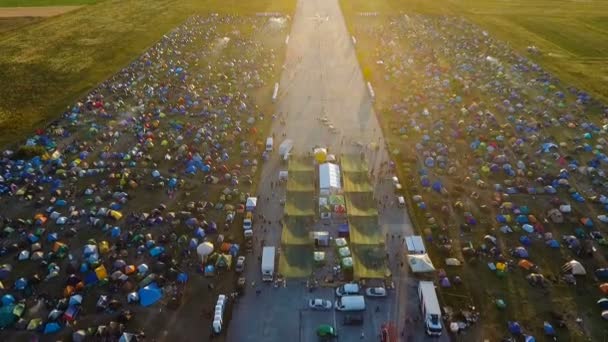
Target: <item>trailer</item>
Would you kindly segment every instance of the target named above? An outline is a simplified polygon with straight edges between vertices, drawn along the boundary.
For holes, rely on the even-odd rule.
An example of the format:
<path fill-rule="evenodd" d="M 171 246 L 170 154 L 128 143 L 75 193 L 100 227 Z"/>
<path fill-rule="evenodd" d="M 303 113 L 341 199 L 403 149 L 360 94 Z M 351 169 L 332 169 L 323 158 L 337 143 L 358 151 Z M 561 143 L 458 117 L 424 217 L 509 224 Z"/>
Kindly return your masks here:
<path fill-rule="evenodd" d="M 276 248 L 272 246 L 263 246 L 262 261 L 261 268 L 262 276 L 262 280 L 266 282 L 269 281 L 274 281 L 275 259 Z"/>
<path fill-rule="evenodd" d="M 441 336 L 442 332 L 441 311 L 434 283 L 431 281 L 419 281 L 418 292 L 420 303 L 420 307 L 422 312 L 427 335 L 432 336 Z"/>

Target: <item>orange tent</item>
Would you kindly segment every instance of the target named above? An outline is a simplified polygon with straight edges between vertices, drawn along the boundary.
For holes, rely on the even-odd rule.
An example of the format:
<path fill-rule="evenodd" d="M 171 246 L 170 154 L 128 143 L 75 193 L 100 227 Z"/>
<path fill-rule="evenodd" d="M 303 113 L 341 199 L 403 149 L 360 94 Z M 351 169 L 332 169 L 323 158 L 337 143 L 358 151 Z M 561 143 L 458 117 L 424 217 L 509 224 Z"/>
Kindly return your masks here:
<path fill-rule="evenodd" d="M 65 287 L 64 292 L 64 297 L 68 297 L 72 295 L 76 289 L 72 286 L 69 285 Z"/>
<path fill-rule="evenodd" d="M 599 289 L 601 290 L 603 294 L 608 294 L 608 283 L 601 283 L 603 284 L 599 285 Z"/>
<path fill-rule="evenodd" d="M 34 216 L 34 220 L 38 221 L 38 223 L 42 225 L 46 223 L 47 222 L 47 218 L 44 214 L 40 213 L 39 213 Z"/>
<path fill-rule="evenodd" d="M 231 244 L 226 242 L 225 242 L 221 244 L 220 250 L 221 252 L 226 253 L 228 252 L 231 246 Z"/>
<path fill-rule="evenodd" d="M 534 264 L 529 261 L 525 259 L 521 259 L 518 263 L 518 266 L 526 270 L 529 270 L 534 267 Z"/>
<path fill-rule="evenodd" d="M 124 273 L 128 275 L 135 273 L 136 269 L 135 265 L 126 265 L 125 268 Z"/>

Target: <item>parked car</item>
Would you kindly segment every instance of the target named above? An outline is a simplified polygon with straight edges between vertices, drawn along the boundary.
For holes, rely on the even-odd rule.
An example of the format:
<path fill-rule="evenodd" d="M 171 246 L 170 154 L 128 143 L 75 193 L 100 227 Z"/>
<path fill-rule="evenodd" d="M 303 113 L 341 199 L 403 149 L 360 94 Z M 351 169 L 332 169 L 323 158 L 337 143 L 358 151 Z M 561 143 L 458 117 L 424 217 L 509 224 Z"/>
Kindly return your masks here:
<path fill-rule="evenodd" d="M 347 283 L 343 285 L 342 285 L 337 288 L 336 289 L 336 296 L 352 295 L 356 295 L 360 293 L 360 289 L 358 284 L 354 283 Z"/>
<path fill-rule="evenodd" d="M 245 265 L 245 260 L 246 260 L 245 256 L 239 256 L 236 263 L 235 270 L 236 273 L 241 273 L 244 271 Z"/>
<path fill-rule="evenodd" d="M 331 301 L 317 298 L 315 299 L 310 299 L 309 302 L 309 308 L 313 309 L 314 310 L 329 310 L 333 307 Z"/>
<path fill-rule="evenodd" d="M 349 315 L 345 315 L 344 317 L 343 324 L 346 325 L 362 325 L 364 321 L 363 315 L 357 314 L 351 314 Z"/>
<path fill-rule="evenodd" d="M 383 287 L 373 287 L 371 288 L 367 288 L 365 292 L 368 297 L 385 297 L 387 296 L 387 292 L 385 288 Z"/>

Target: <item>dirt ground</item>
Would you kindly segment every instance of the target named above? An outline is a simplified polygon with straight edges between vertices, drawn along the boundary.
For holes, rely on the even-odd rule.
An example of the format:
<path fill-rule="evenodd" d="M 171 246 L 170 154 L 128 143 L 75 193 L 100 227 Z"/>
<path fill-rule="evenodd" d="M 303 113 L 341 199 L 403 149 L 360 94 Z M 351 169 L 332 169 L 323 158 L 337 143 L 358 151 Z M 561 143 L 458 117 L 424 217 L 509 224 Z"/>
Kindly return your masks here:
<path fill-rule="evenodd" d="M 65 13 L 76 9 L 82 6 L 46 6 L 44 7 L 14 7 L 0 8 L 0 18 L 28 17 L 48 17 L 57 15 Z"/>

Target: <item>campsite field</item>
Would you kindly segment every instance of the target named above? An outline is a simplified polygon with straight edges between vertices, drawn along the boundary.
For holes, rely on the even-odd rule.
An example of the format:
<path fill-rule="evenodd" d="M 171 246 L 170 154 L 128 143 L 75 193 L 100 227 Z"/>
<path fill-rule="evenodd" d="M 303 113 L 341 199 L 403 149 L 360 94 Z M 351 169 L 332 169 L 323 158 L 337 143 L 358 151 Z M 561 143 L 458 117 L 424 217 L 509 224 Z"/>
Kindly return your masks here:
<path fill-rule="evenodd" d="M 296 1 L 275 1 L 265 0 L 253 2 L 229 1 L 121 0 L 109 0 L 85 7 L 73 12 L 7 32 L 0 36 L 0 82 L 5 85 L 0 90 L 0 129 L 4 133 L 0 139 L 0 144 L 17 141 L 37 127 L 41 126 L 60 115 L 65 106 L 126 65 L 171 29 L 181 23 L 190 15 L 216 13 L 254 15 L 258 12 L 275 12 L 292 13 Z"/>
<path fill-rule="evenodd" d="M 406 96 L 434 92 L 432 87 L 411 88 L 410 75 L 402 70 L 401 77 L 387 77 L 387 61 L 391 66 L 406 65 L 403 61 L 392 60 L 390 55 L 402 56 L 419 47 L 409 42 L 409 37 L 403 36 L 401 41 L 383 42 L 377 37 L 396 28 L 383 26 L 398 14 L 406 14 L 414 18 L 418 13 L 436 19 L 443 15 L 462 17 L 486 30 L 494 37 L 509 44 L 514 50 L 533 60 L 560 79 L 562 87 L 572 85 L 591 93 L 605 102 L 608 93 L 602 85 L 608 78 L 606 42 L 608 38 L 607 3 L 599 1 L 527 1 L 417 1 L 374 1 L 342 0 L 341 5 L 350 31 L 357 39 L 356 48 L 365 78 L 373 83 L 376 94 L 375 107 L 391 151 L 396 151 L 397 172 L 404 185 L 410 214 L 417 231 L 425 235 L 433 233 L 431 252 L 434 262 L 445 268 L 442 258 L 450 256 L 467 261 L 467 265 L 457 271 L 449 269 L 450 274 L 458 274 L 463 280 L 463 285 L 440 290 L 443 303 L 453 308 L 462 308 L 472 304 L 483 314 L 478 326 L 458 339 L 463 340 L 499 339 L 507 334 L 506 321 L 515 319 L 537 338 L 543 335 L 542 324 L 562 314 L 567 327 L 558 331 L 560 340 L 601 340 L 607 333 L 595 302 L 601 295 L 592 276 L 578 280 L 576 286 L 566 285 L 562 279 L 561 265 L 573 258 L 583 258 L 587 270 L 606 265 L 601 248 L 592 258 L 576 255 L 564 247 L 554 250 L 533 244 L 531 258 L 551 284 L 550 290 L 531 287 L 524 277 L 530 272 L 515 266 L 504 279 L 495 275 L 483 260 L 472 260 L 463 254 L 463 248 L 470 246 L 480 248 L 486 234 L 497 234 L 504 244 L 498 247 L 506 251 L 517 245 L 521 231 L 516 231 L 516 238 L 507 238 L 497 230 L 495 218 L 502 210 L 492 206 L 492 189 L 486 190 L 464 183 L 467 176 L 474 177 L 466 158 L 458 156 L 459 170 L 452 176 L 442 175 L 447 193 L 436 193 L 420 186 L 420 170 L 424 168 L 424 157 L 417 154 L 416 145 L 424 134 L 437 135 L 432 130 L 415 132 L 409 128 L 405 134 L 400 128 L 407 127 L 417 108 L 411 99 L 409 112 L 396 114 L 392 106 Z M 570 234 L 580 225 L 578 218 L 587 215 L 594 218 L 600 213 L 595 205 L 590 203 L 577 203 L 567 196 L 561 195 L 561 201 L 572 202 L 574 217 L 569 217 L 564 225 L 550 228 L 557 238 Z M 551 205 L 549 195 L 529 200 L 527 196 L 517 195 L 509 199 L 517 204 L 525 203 L 533 213 L 543 217 Z M 548 127 L 546 137 L 560 141 L 577 141 L 570 130 Z M 448 139 L 452 158 L 454 152 L 468 151 L 468 136 L 463 139 Z M 464 211 L 470 212 L 478 219 L 477 228 L 472 229 L 458 219 Z M 431 210 L 420 210 L 411 197 L 420 193 Z M 576 189 L 585 192 L 593 192 L 587 179 L 576 179 Z M 599 117 L 599 111 L 590 106 L 581 121 Z M 457 64 L 453 60 L 439 58 L 436 63 L 449 69 Z M 505 310 L 497 309 L 495 300 L 501 298 L 509 304 Z M 446 240 L 452 248 L 451 254 L 435 246 L 442 245 Z M 474 101 L 493 103 L 497 99 L 472 97 Z M 451 124 L 457 123 L 439 112 L 437 117 Z M 537 46 L 540 54 L 527 53 L 528 46 Z M 414 120 L 428 127 L 429 123 L 416 116 Z M 440 52 L 444 47 L 436 44 L 435 49 Z M 424 81 L 425 73 L 421 71 L 418 76 Z M 546 172 L 557 173 L 547 165 Z M 582 324 L 574 323 L 576 318 L 582 318 Z M 393 46 L 394 51 L 382 50 Z M 359 15 L 368 11 L 373 15 Z M 428 56 L 415 56 L 423 60 Z M 414 70 L 424 70 L 423 65 Z"/>
<path fill-rule="evenodd" d="M 591 92 L 604 99 L 608 99 L 608 90 L 603 86 L 608 79 L 608 45 L 604 43 L 608 40 L 608 1 L 549 1 L 545 0 L 525 1 L 470 0 L 434 1 L 413 0 L 409 1 L 385 0 L 364 1 L 360 0 L 341 0 L 341 5 L 350 30 L 358 21 L 369 19 L 356 14 L 360 12 L 377 12 L 380 16 L 376 19 L 381 22 L 384 15 L 408 12 L 439 15 L 460 15 L 480 25 L 497 37 L 508 42 L 516 49 L 523 52 L 529 45 L 540 48 L 541 54 L 531 57 L 563 81 Z M 367 53 L 373 51 L 373 46 L 365 48 L 361 45 L 358 51 L 366 78 L 372 77 L 370 63 L 365 57 Z"/>

